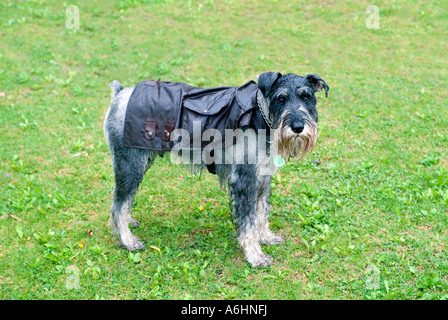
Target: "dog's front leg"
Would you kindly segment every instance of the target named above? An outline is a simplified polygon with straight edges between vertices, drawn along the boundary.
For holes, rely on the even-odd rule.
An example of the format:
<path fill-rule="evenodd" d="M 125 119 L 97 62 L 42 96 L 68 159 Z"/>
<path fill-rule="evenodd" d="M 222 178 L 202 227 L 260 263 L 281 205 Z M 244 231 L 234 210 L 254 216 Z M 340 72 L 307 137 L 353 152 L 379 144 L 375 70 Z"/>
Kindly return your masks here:
<path fill-rule="evenodd" d="M 256 173 L 256 167 L 253 165 L 235 165 L 230 181 L 230 188 L 231 198 L 233 202 L 233 212 L 239 233 L 238 240 L 244 252 L 245 258 L 253 267 L 264 267 L 272 264 L 272 258 L 267 255 L 262 251 L 260 243 L 261 240 L 260 235 L 259 225 L 257 217 L 257 201 L 260 185 Z"/>
<path fill-rule="evenodd" d="M 270 200 L 271 192 L 270 184 L 271 182 L 271 176 L 259 176 L 258 179 L 260 185 L 259 190 L 257 194 L 256 213 L 256 217 L 258 229 L 260 233 L 260 243 L 270 245 L 275 245 L 283 243 L 284 239 L 279 235 L 274 234 L 269 228 L 269 214 L 271 210 Z"/>

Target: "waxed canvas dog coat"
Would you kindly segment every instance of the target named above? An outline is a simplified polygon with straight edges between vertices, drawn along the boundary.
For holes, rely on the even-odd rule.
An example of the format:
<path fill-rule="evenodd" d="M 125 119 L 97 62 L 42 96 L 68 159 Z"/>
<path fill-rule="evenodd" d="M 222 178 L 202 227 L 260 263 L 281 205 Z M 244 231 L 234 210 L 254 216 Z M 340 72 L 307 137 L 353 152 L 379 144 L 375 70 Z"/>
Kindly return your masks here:
<path fill-rule="evenodd" d="M 171 141 L 171 132 L 176 129 L 184 129 L 193 137 L 193 122 L 200 123 L 201 134 L 208 129 L 217 129 L 224 138 L 226 129 L 237 129 L 247 126 L 255 130 L 264 129 L 269 130 L 257 104 L 257 94 L 258 86 L 255 82 L 250 81 L 239 87 L 226 87 L 204 88 L 194 87 L 184 83 L 148 80 L 138 83 L 135 87 L 128 103 L 125 119 L 124 134 L 124 146 L 160 151 L 170 151 L 178 141 Z M 191 140 L 190 151 L 205 147 L 209 142 L 195 144 Z M 231 142 L 223 140 L 223 147 L 236 142 L 232 138 Z"/>

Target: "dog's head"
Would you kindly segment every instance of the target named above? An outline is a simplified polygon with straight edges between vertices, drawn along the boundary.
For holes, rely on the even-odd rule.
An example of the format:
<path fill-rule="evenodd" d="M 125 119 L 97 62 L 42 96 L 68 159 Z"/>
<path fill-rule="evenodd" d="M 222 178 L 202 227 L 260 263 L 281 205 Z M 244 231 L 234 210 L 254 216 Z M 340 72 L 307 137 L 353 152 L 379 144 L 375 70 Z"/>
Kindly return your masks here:
<path fill-rule="evenodd" d="M 265 117 L 271 128 L 275 130 L 274 137 L 274 146 L 279 154 L 286 160 L 291 157 L 302 157 L 309 152 L 315 147 L 318 135 L 318 130 L 317 126 L 318 118 L 318 113 L 316 107 L 317 101 L 315 93 L 324 89 L 327 96 L 329 88 L 325 81 L 316 74 L 310 74 L 304 77 L 290 73 L 285 75 L 275 72 L 267 72 L 258 76 L 258 101 Z"/>

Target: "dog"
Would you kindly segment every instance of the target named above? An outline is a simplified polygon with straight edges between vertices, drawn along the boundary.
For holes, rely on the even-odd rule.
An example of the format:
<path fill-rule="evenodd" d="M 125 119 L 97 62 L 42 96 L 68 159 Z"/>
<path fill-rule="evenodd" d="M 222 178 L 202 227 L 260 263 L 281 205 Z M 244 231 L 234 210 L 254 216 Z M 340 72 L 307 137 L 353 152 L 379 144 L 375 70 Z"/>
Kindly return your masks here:
<path fill-rule="evenodd" d="M 286 162 L 292 159 L 299 160 L 315 148 L 318 136 L 318 118 L 316 93 L 324 89 L 327 97 L 329 88 L 325 81 L 316 74 L 301 76 L 290 73 L 267 72 L 259 75 L 257 82 L 251 81 L 240 87 L 197 88 L 185 84 L 150 80 L 125 88 L 115 79 L 111 84 L 112 98 L 104 123 L 104 133 L 110 150 L 115 178 L 114 198 L 111 208 L 110 223 L 123 246 L 130 251 L 142 249 L 145 244 L 130 232 L 130 226 L 137 227 L 139 223 L 131 217 L 134 196 L 143 177 L 158 155 L 162 156 L 168 152 L 182 155 L 196 167 L 205 168 L 217 175 L 221 184 L 228 188 L 232 215 L 238 234 L 237 239 L 244 253 L 245 259 L 254 267 L 264 267 L 272 264 L 272 258 L 262 251 L 261 244 L 274 245 L 283 243 L 285 239 L 269 230 L 268 216 L 271 209 L 270 201 L 271 191 L 270 187 L 272 175 Z M 203 140 L 191 142 L 186 136 L 193 135 L 196 127 Z M 203 142 L 212 140 L 202 138 L 209 131 L 213 132 L 214 139 L 207 147 Z M 218 136 L 225 136 L 227 140 L 223 143 Z"/>

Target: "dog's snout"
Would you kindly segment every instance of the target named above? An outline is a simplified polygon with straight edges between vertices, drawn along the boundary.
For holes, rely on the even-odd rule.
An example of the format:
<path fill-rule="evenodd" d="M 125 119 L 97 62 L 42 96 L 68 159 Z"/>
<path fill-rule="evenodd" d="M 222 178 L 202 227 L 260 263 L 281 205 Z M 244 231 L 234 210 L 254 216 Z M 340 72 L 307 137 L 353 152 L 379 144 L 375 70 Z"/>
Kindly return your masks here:
<path fill-rule="evenodd" d="M 296 121 L 292 124 L 291 129 L 294 133 L 299 134 L 304 130 L 304 123 L 301 121 Z"/>

